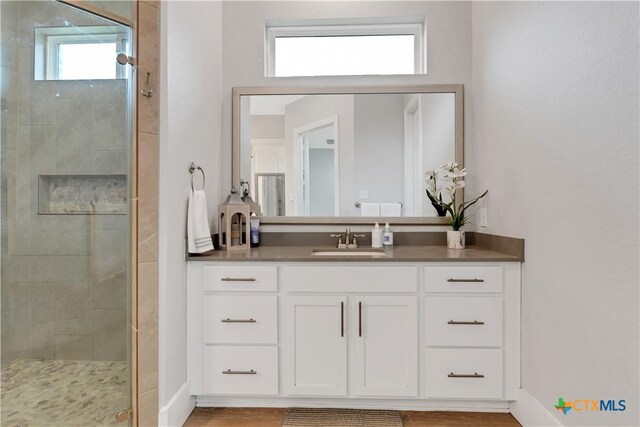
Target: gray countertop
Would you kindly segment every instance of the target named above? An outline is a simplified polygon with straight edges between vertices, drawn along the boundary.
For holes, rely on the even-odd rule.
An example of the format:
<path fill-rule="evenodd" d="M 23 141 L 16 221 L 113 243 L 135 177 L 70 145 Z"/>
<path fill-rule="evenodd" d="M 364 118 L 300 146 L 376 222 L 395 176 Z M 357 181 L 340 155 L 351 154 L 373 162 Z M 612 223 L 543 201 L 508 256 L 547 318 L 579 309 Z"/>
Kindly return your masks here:
<path fill-rule="evenodd" d="M 445 246 L 398 246 L 386 251 L 388 255 L 379 257 L 351 256 L 322 256 L 312 255 L 313 249 L 333 249 L 329 247 L 294 246 L 263 246 L 256 248 L 252 248 L 248 251 L 232 251 L 216 250 L 212 253 L 200 255 L 191 255 L 187 256 L 187 261 L 254 261 L 258 262 L 263 261 L 332 262 L 446 262 L 450 261 L 483 262 L 523 262 L 521 257 L 477 246 L 468 246 L 464 249 L 460 250 L 449 249 Z"/>

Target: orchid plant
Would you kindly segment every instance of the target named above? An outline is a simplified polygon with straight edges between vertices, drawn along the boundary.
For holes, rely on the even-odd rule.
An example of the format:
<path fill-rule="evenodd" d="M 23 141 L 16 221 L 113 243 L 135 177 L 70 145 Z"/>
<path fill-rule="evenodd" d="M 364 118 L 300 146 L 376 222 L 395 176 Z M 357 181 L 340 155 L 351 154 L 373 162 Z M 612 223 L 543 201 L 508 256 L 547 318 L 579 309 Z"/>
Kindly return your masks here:
<path fill-rule="evenodd" d="M 436 212 L 439 217 L 445 217 L 447 212 L 443 205 L 442 193 L 439 192 L 438 181 L 438 171 L 434 170 L 430 170 L 425 174 L 426 186 L 426 193 L 432 205 Z"/>
<path fill-rule="evenodd" d="M 467 220 L 465 216 L 466 210 L 475 204 L 488 193 L 488 190 L 478 197 L 472 200 L 458 204 L 456 201 L 456 191 L 465 187 L 464 177 L 467 173 L 465 168 L 460 169 L 460 164 L 450 162 L 445 164 L 438 170 L 433 170 L 426 173 L 427 187 L 426 191 L 429 199 L 436 210 L 439 216 L 444 216 L 449 212 L 449 223 L 452 227 L 454 231 L 459 231 L 465 224 Z M 438 185 L 438 178 L 441 178 L 441 186 Z"/>

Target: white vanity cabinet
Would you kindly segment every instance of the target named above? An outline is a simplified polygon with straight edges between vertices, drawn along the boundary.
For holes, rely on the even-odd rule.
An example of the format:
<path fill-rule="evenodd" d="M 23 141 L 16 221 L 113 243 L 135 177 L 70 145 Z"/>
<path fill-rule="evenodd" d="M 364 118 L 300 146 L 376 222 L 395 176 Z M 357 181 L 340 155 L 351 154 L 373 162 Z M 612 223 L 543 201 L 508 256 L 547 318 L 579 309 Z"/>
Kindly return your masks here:
<path fill-rule="evenodd" d="M 286 336 L 282 338 L 286 343 L 283 347 L 283 362 L 284 393 L 288 395 L 329 396 L 347 396 L 347 335 L 344 329 L 345 313 L 347 298 L 343 296 L 287 296 L 285 300 L 285 314 L 283 325 Z"/>
<path fill-rule="evenodd" d="M 519 381 L 519 353 L 519 268 L 514 272 L 511 265 L 499 266 L 492 265 L 460 266 L 453 264 L 445 266 L 423 266 L 424 302 L 424 342 L 425 346 L 424 367 L 425 396 L 431 398 L 461 398 L 512 399 L 515 390 L 514 382 Z"/>
<path fill-rule="evenodd" d="M 229 266 L 200 265 L 195 279 L 192 275 L 190 267 L 188 335 L 190 360 L 196 364 L 188 366 L 192 386 L 197 388 L 199 394 L 216 395 L 277 395 L 279 391 L 278 324 L 277 266 L 249 266 L 237 264 Z"/>
<path fill-rule="evenodd" d="M 319 264 L 312 266 L 282 265 L 280 271 L 280 283 L 284 292 L 285 315 L 284 320 L 284 334 L 282 338 L 284 391 L 288 395 L 315 395 L 346 396 L 349 389 L 352 396 L 394 396 L 417 397 L 417 347 L 418 333 L 417 310 L 417 268 L 413 266 L 340 266 Z M 414 294 L 398 296 L 399 292 Z"/>
<path fill-rule="evenodd" d="M 355 372 L 354 385 L 354 396 L 387 396 L 416 397 L 418 378 L 418 317 L 416 296 L 385 296 L 357 296 L 352 299 L 351 315 L 354 324 L 352 330 L 354 344 L 353 367 Z"/>
<path fill-rule="evenodd" d="M 404 409 L 481 409 L 506 410 L 520 385 L 520 262 L 332 262 L 258 262 L 257 261 L 189 261 L 188 373 L 190 390 L 200 406 L 295 406 L 370 407 L 377 398 L 382 407 Z"/>
<path fill-rule="evenodd" d="M 398 396 L 415 397 L 417 393 L 417 296 L 299 296 L 285 296 L 285 303 L 283 363 L 284 393 L 288 395 L 311 396 L 347 396 L 348 366 L 353 368 L 353 394 L 357 396 Z M 350 343 L 354 350 L 349 361 L 347 351 Z"/>

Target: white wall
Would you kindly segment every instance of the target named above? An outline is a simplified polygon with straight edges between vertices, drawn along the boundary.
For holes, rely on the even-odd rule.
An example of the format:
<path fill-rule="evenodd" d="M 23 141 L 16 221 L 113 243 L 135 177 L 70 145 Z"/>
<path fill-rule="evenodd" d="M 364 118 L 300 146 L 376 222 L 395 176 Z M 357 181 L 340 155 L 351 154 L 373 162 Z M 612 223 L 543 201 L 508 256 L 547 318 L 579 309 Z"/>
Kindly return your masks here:
<path fill-rule="evenodd" d="M 251 124 L 250 106 L 251 102 L 250 97 L 242 97 L 240 101 L 240 157 L 241 161 L 240 166 L 240 181 L 250 179 L 252 159 L 251 158 L 251 141 L 252 137 L 250 128 Z M 235 189 L 240 191 L 240 187 Z M 230 194 L 228 190 L 226 194 Z M 226 195 L 220 195 L 223 197 Z"/>
<path fill-rule="evenodd" d="M 437 94 L 426 94 L 420 95 L 420 109 L 422 120 L 421 134 L 422 138 L 422 166 L 420 173 L 423 182 L 425 173 L 431 170 L 437 170 L 447 162 L 455 160 L 455 94 L 441 93 Z M 422 204 L 420 208 L 423 215 L 437 215 L 423 189 L 420 199 Z M 466 145 L 470 145 L 468 141 Z"/>
<path fill-rule="evenodd" d="M 165 407 L 187 380 L 186 343 L 186 273 L 185 250 L 186 210 L 190 181 L 187 165 L 190 160 L 202 166 L 207 175 L 206 189 L 209 216 L 215 219 L 220 195 L 219 171 L 221 167 L 221 112 L 222 4 L 218 2 L 182 2 L 164 2 L 162 6 L 161 53 L 162 62 L 160 163 L 159 258 L 159 408 Z"/>
<path fill-rule="evenodd" d="M 470 195 L 488 187 L 489 232 L 526 238 L 526 261 L 523 265 L 522 326 L 523 347 L 522 358 L 523 387 L 565 425 L 638 425 L 638 358 L 639 162 L 639 61 L 638 2 L 473 2 L 474 156 L 468 164 L 472 174 Z M 552 407 L 559 399 L 626 399 L 627 412 L 571 412 L 565 416 Z"/>
<path fill-rule="evenodd" d="M 285 137 L 284 130 L 284 111 L 282 115 L 250 115 L 250 139 L 276 138 L 281 139 Z"/>
<path fill-rule="evenodd" d="M 286 202 L 286 212 L 295 215 L 303 215 L 295 209 L 300 201 L 292 198 L 296 194 L 297 182 L 297 171 L 301 170 L 298 163 L 298 149 L 293 137 L 295 129 L 314 124 L 338 116 L 338 139 L 336 143 L 339 154 L 339 185 L 340 215 L 349 215 L 349 202 L 353 184 L 354 142 L 354 95 L 315 95 L 307 96 L 287 105 L 285 109 L 285 142 L 286 172 L 285 176 Z M 353 200 L 350 206 L 353 210 Z"/>
<path fill-rule="evenodd" d="M 354 97 L 354 146 L 353 175 L 354 183 L 352 193 L 347 195 L 352 208 L 355 201 L 381 203 L 403 202 L 404 172 L 404 94 L 359 94 Z M 359 190 L 368 190 L 370 197 L 366 200 L 359 198 Z"/>
<path fill-rule="evenodd" d="M 223 141 L 223 168 L 221 172 L 224 192 L 229 190 L 231 183 L 231 91 L 233 86 L 366 85 L 460 83 L 465 85 L 465 101 L 470 104 L 471 81 L 471 2 L 419 1 L 323 1 L 316 2 L 292 1 L 235 1 L 224 3 L 223 34 L 224 38 L 223 55 L 223 94 L 224 98 Z M 428 75 L 386 76 L 367 76 L 266 78 L 264 60 L 265 21 L 280 19 L 395 17 L 398 16 L 425 16 L 427 23 L 427 53 Z M 465 126 L 466 135 L 470 134 L 470 109 L 466 109 Z"/>

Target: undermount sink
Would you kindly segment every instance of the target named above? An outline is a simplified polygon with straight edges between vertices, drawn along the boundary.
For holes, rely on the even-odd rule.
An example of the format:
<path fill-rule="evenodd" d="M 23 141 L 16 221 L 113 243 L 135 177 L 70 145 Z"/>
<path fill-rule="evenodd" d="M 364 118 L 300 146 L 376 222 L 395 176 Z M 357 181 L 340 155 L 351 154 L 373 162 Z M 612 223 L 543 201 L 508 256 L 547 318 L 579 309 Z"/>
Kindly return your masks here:
<path fill-rule="evenodd" d="M 382 249 L 374 248 L 354 248 L 350 249 L 333 248 L 329 249 L 314 249 L 311 254 L 315 256 L 323 256 L 346 257 L 387 257 L 389 254 Z"/>

